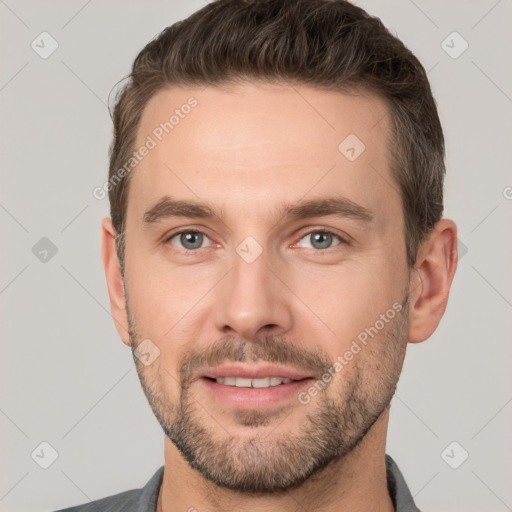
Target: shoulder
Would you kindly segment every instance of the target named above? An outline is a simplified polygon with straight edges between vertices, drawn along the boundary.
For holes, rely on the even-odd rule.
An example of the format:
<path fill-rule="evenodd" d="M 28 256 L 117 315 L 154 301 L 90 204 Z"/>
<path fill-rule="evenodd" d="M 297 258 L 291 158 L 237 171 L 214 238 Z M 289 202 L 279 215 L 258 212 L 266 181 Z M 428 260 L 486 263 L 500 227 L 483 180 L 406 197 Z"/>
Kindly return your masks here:
<path fill-rule="evenodd" d="M 158 495 L 163 478 L 164 466 L 161 466 L 153 475 L 150 479 L 142 488 L 129 490 L 117 494 L 79 505 L 59 510 L 54 512 L 151 512 L 155 512 Z"/>
<path fill-rule="evenodd" d="M 126 512 L 137 509 L 134 508 L 140 490 L 135 489 L 120 493 L 80 505 L 74 506 L 56 511 L 57 512 L 97 512 L 100 510 L 103 512 Z"/>

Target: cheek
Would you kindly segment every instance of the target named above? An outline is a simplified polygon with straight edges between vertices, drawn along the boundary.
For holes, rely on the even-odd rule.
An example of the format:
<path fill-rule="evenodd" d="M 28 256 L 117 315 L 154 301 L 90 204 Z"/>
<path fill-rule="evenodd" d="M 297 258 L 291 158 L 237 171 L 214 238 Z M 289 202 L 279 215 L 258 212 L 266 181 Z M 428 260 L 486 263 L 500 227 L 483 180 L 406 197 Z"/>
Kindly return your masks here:
<path fill-rule="evenodd" d="M 194 305 L 211 289 L 210 278 L 195 267 L 174 268 L 170 265 L 159 262 L 157 258 L 148 257 L 144 259 L 142 257 L 132 259 L 131 264 L 126 273 L 131 277 L 127 282 L 127 290 L 130 302 L 130 307 L 136 316 L 140 325 L 152 326 L 151 330 L 161 337 L 192 310 Z"/>
<path fill-rule="evenodd" d="M 159 378 L 165 388 L 171 390 L 177 388 L 180 379 L 179 372 L 180 361 L 189 350 L 196 347 L 197 341 L 201 339 L 201 330 L 205 320 L 204 316 L 208 292 L 211 288 L 212 279 L 203 272 L 202 274 L 191 267 L 180 269 L 170 269 L 168 265 L 164 267 L 153 262 L 149 266 L 150 258 L 145 261 L 133 258 L 127 271 L 127 290 L 131 315 L 137 334 L 141 340 L 148 338 L 158 347 L 160 354 L 154 364 L 158 369 L 158 373 L 148 372 L 148 376 L 153 379 Z"/>
<path fill-rule="evenodd" d="M 348 262 L 337 268 L 319 270 L 309 274 L 304 274 L 294 279 L 295 283 L 292 288 L 304 304 L 328 326 L 325 331 L 330 342 L 332 356 L 335 357 L 344 351 L 359 334 L 372 325 L 396 303 L 401 303 L 404 289 L 403 270 L 392 266 L 388 258 L 383 259 L 382 254 L 378 257 Z M 313 325 L 322 325 L 315 321 Z M 307 324 L 303 328 L 308 329 Z"/>

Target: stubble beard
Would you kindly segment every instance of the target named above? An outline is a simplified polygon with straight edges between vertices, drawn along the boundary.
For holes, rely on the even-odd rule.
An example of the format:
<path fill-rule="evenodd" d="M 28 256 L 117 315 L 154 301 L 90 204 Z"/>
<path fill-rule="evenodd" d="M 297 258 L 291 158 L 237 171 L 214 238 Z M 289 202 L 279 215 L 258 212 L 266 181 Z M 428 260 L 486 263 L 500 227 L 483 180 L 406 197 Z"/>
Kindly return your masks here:
<path fill-rule="evenodd" d="M 164 375 L 152 373 L 133 356 L 142 387 L 152 409 L 165 434 L 174 444 L 191 467 L 200 472 L 202 476 L 218 486 L 245 493 L 264 494 L 287 491 L 299 486 L 314 475 L 343 458 L 357 446 L 389 405 L 395 391 L 402 367 L 407 339 L 408 319 L 408 295 L 404 296 L 401 310 L 389 325 L 354 357 L 352 366 L 343 368 L 322 392 L 305 405 L 298 403 L 293 409 L 297 418 L 295 408 L 305 408 L 299 424 L 291 424 L 285 433 L 281 433 L 291 413 L 287 410 L 261 410 L 232 412 L 237 432 L 244 426 L 246 432 L 239 436 L 230 434 L 222 424 L 226 422 L 225 416 L 217 421 L 193 395 L 190 376 L 191 360 L 198 366 L 206 361 L 219 364 L 222 359 L 232 361 L 301 362 L 308 361 L 315 366 L 315 374 L 323 375 L 329 361 L 317 354 L 299 352 L 288 342 L 269 336 L 257 344 L 227 338 L 211 356 L 197 354 L 187 358 L 180 366 L 180 396 L 177 404 L 170 403 L 162 384 Z M 130 320 L 130 338 L 133 351 L 141 340 Z"/>

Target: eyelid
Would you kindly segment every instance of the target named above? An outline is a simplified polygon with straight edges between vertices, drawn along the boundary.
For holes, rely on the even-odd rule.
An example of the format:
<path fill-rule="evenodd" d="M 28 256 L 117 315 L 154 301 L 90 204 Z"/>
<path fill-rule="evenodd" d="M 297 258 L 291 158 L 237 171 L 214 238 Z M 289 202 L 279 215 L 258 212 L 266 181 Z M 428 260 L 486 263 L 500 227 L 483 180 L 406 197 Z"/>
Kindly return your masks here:
<path fill-rule="evenodd" d="M 319 227 L 315 228 L 308 228 L 308 230 L 303 232 L 298 235 L 297 241 L 290 245 L 295 248 L 301 240 L 305 237 L 314 233 L 323 233 L 330 234 L 336 237 L 340 240 L 340 243 L 334 246 L 330 247 L 326 249 L 312 249 L 318 252 L 325 252 L 335 248 L 341 245 L 350 245 L 350 237 L 347 235 L 343 235 L 332 229 L 323 227 Z M 309 247 L 305 249 L 310 249 Z"/>
<path fill-rule="evenodd" d="M 168 234 L 164 235 L 163 239 L 163 243 L 165 244 L 169 243 L 171 239 L 175 237 L 184 233 L 193 233 L 200 234 L 212 242 L 212 240 L 205 232 L 200 229 L 196 228 L 181 228 L 177 231 L 175 231 Z M 196 252 L 200 249 L 206 249 L 210 247 L 201 247 L 197 249 L 189 249 L 177 247 L 178 250 L 186 252 Z"/>
<path fill-rule="evenodd" d="M 303 238 L 314 233 L 325 233 L 330 234 L 336 237 L 340 240 L 340 243 L 326 249 L 318 249 L 312 248 L 313 251 L 318 252 L 325 252 L 332 250 L 341 245 L 350 245 L 350 236 L 345 234 L 341 234 L 331 228 L 321 227 L 312 228 L 308 226 L 307 231 L 304 231 L 298 235 L 297 242 L 288 245 L 288 247 L 296 247 Z M 169 234 L 164 235 L 163 240 L 164 244 L 169 243 L 172 238 L 184 233 L 194 233 L 201 234 L 212 242 L 212 240 L 205 232 L 198 228 L 179 228 L 179 231 L 174 231 Z M 188 253 L 196 252 L 200 249 L 207 249 L 212 247 L 210 246 L 206 247 L 202 247 L 195 249 L 189 249 L 177 247 L 178 250 Z M 305 249 L 311 249 L 310 247 Z"/>

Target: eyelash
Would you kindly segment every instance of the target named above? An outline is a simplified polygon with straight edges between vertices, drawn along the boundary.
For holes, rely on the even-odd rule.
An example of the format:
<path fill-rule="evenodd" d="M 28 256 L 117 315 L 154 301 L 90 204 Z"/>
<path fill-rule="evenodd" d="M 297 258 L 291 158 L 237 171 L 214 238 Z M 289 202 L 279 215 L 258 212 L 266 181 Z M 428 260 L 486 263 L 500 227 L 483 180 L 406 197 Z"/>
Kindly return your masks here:
<path fill-rule="evenodd" d="M 299 241 L 308 236 L 315 233 L 329 234 L 336 238 L 340 240 L 340 243 L 331 247 L 324 249 L 307 248 L 319 253 L 323 252 L 327 252 L 341 245 L 348 245 L 349 243 L 346 239 L 335 233 L 331 231 L 324 229 L 314 229 L 305 233 L 300 236 Z M 199 234 L 209 239 L 208 235 L 201 231 L 197 230 L 189 229 L 191 230 L 184 230 L 176 232 L 167 237 L 163 243 L 168 244 L 170 240 L 177 236 L 186 233 L 190 233 Z M 204 249 L 208 247 L 202 247 L 194 249 L 178 248 L 182 253 L 188 254 L 196 252 L 200 249 Z"/>

